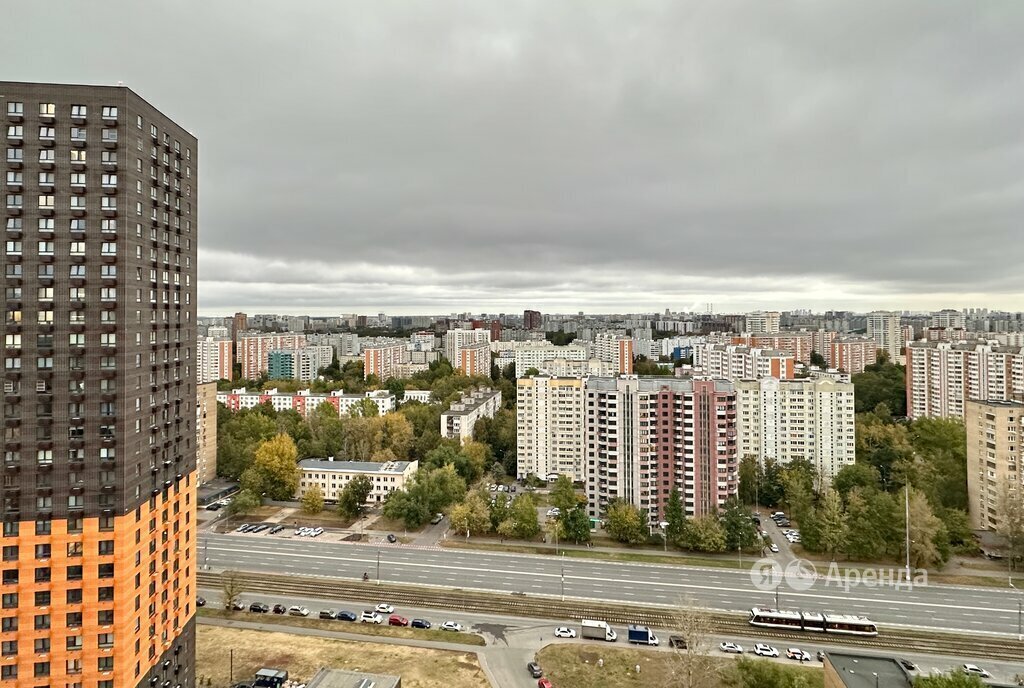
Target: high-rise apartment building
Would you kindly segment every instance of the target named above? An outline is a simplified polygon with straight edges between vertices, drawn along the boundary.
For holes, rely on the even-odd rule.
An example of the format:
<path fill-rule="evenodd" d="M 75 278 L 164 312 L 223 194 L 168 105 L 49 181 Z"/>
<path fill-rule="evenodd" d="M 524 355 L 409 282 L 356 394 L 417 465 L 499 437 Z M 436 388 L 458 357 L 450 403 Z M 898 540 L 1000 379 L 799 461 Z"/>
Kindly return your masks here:
<path fill-rule="evenodd" d="M 823 351 L 823 355 L 829 367 L 841 370 L 851 375 L 858 374 L 864 372 L 865 367 L 876 363 L 878 349 L 874 340 L 867 337 L 851 336 L 847 337 L 836 337 L 829 343 L 828 348 Z"/>
<path fill-rule="evenodd" d="M 601 361 L 611 364 L 614 370 L 619 374 L 628 375 L 633 373 L 634 353 L 634 341 L 630 336 L 611 333 L 599 333 L 594 337 L 593 356 Z"/>
<path fill-rule="evenodd" d="M 694 347 L 694 366 L 699 369 L 704 376 L 733 380 L 772 377 L 779 379 L 791 379 L 795 376 L 794 357 L 786 352 L 775 350 L 754 348 L 746 346 L 714 344 L 705 343 Z"/>
<path fill-rule="evenodd" d="M 912 342 L 906 349 L 906 374 L 907 414 L 910 419 L 925 417 L 964 417 L 968 400 L 1009 401 L 1024 399 L 1024 348 L 1004 346 L 992 342 L 951 343 L 950 342 Z"/>
<path fill-rule="evenodd" d="M 523 328 L 527 330 L 532 330 L 541 329 L 543 326 L 543 320 L 542 315 L 539 311 L 531 310 L 524 310 L 523 321 Z"/>
<path fill-rule="evenodd" d="M 723 380 L 620 376 L 613 378 L 588 378 L 585 384 L 584 471 L 589 514 L 596 519 L 604 513 L 612 499 L 620 499 L 647 512 L 651 523 L 663 520 L 663 510 L 673 488 L 678 488 L 687 516 L 698 516 L 713 513 L 738 489 L 738 451 L 736 427 L 736 395 L 732 384 Z"/>
<path fill-rule="evenodd" d="M 233 344 L 230 338 L 218 338 L 211 336 L 198 337 L 196 346 L 197 354 L 197 380 L 199 384 L 225 379 L 229 380 L 233 379 Z"/>
<path fill-rule="evenodd" d="M 459 349 L 459 357 L 456 367 L 466 376 L 490 376 L 491 359 L 490 346 L 488 342 L 478 342 L 464 346 Z"/>
<path fill-rule="evenodd" d="M 382 340 L 363 346 L 364 378 L 374 375 L 382 382 L 396 376 L 397 367 L 406 361 L 408 357 L 408 352 L 406 343 L 400 340 Z"/>
<path fill-rule="evenodd" d="M 295 349 L 288 349 L 272 350 L 268 356 L 268 378 L 273 379 L 293 379 L 305 381 L 311 381 L 316 379 L 321 369 L 330 365 L 335 351 L 331 345 L 313 345 Z"/>
<path fill-rule="evenodd" d="M 127 87 L 0 82 L 0 112 L 5 116 L 5 197 L 4 440 L 2 536 L 2 611 L 0 680 L 4 685 L 109 688 L 195 685 L 194 653 L 196 446 L 195 294 L 198 186 L 198 140 Z"/>
<path fill-rule="evenodd" d="M 930 327 L 935 328 L 940 328 L 965 329 L 966 317 L 963 312 L 953 309 L 944 309 L 931 314 Z"/>
<path fill-rule="evenodd" d="M 999 526 L 1007 500 L 1024 501 L 1024 481 L 1021 466 L 1024 454 L 1021 444 L 1024 439 L 1024 403 L 1007 401 L 972 401 L 966 403 L 965 425 L 967 437 L 967 471 L 969 514 L 972 529 L 994 530 Z"/>
<path fill-rule="evenodd" d="M 217 386 L 215 382 L 197 384 L 196 428 L 197 442 L 196 478 L 197 484 L 201 485 L 215 478 L 217 465 Z"/>
<path fill-rule="evenodd" d="M 906 344 L 904 331 L 901 327 L 899 313 L 886 311 L 875 311 L 868 314 L 866 318 L 866 334 L 875 341 L 877 348 L 886 352 L 891 362 L 900 364 L 903 360 L 903 348 Z"/>
<path fill-rule="evenodd" d="M 490 329 L 473 329 L 455 328 L 447 331 L 443 336 L 444 354 L 453 367 L 458 367 L 460 362 L 460 351 L 462 347 L 483 342 L 490 344 Z"/>
<path fill-rule="evenodd" d="M 588 357 L 588 346 L 581 344 L 572 343 L 562 346 L 556 345 L 546 341 L 527 341 L 523 342 L 515 342 L 511 349 L 512 356 L 515 364 L 516 377 L 523 377 L 529 369 L 545 370 L 547 362 L 562 359 L 568 361 L 585 361 Z"/>
<path fill-rule="evenodd" d="M 517 379 L 517 478 L 524 479 L 531 474 L 543 478 L 551 474 L 569 475 L 576 481 L 584 480 L 584 381 L 580 378 L 563 378 L 537 375 L 532 377 Z"/>
<path fill-rule="evenodd" d="M 773 377 L 759 380 L 742 380 L 735 383 L 738 411 L 739 456 L 756 456 L 762 463 L 768 458 L 784 465 L 795 459 L 807 459 L 814 465 L 825 482 L 829 482 L 841 468 L 853 463 L 855 458 L 855 413 L 853 384 L 824 379 L 778 380 Z"/>
<path fill-rule="evenodd" d="M 242 379 L 254 380 L 269 371 L 269 353 L 274 350 L 303 348 L 307 344 L 305 336 L 301 334 L 278 334 L 247 333 L 238 335 L 236 352 L 238 361 L 241 366 Z"/>
<path fill-rule="evenodd" d="M 441 414 L 440 421 L 440 433 L 442 437 L 449 439 L 458 439 L 463 443 L 472 439 L 476 422 L 482 418 L 492 418 L 501 409 L 502 399 L 500 391 L 484 388 L 462 393 L 462 398 L 457 402 L 452 404 L 448 410 Z"/>
<path fill-rule="evenodd" d="M 745 332 L 754 335 L 760 335 L 764 334 L 769 335 L 779 333 L 781 317 L 779 312 L 775 312 L 755 311 L 746 315 L 745 324 Z"/>

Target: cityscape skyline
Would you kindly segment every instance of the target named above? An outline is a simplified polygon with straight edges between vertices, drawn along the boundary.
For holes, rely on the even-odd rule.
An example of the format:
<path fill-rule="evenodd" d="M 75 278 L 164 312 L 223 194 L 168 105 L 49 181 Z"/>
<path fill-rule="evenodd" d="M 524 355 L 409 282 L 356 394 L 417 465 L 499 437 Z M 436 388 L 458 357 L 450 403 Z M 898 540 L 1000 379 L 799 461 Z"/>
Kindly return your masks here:
<path fill-rule="evenodd" d="M 1022 166 L 1016 123 L 1022 119 L 1020 59 L 1024 9 L 1008 4 L 938 6 L 914 1 L 878 13 L 862 6 L 614 6 L 526 3 L 514 7 L 447 2 L 419 8 L 395 4 L 315 3 L 282 14 L 266 1 L 248 5 L 244 32 L 238 30 L 237 13 L 220 5 L 181 3 L 196 31 L 183 52 L 174 33 L 150 32 L 150 12 L 124 0 L 107 4 L 125 30 L 110 33 L 106 15 L 27 4 L 0 50 L 0 59 L 23 66 L 18 79 L 43 82 L 127 84 L 166 104 L 206 142 L 202 173 L 207 181 L 199 292 L 200 312 L 271 312 L 301 305 L 308 313 L 355 310 L 431 313 L 468 309 L 500 311 L 525 302 L 543 311 L 685 309 L 711 302 L 723 311 L 767 308 L 928 309 L 977 305 L 1016 310 L 1024 300 L 1014 272 L 1021 256 L 1014 234 L 1022 206 L 1016 173 Z M 106 36 L 102 42 L 62 40 L 84 32 Z"/>

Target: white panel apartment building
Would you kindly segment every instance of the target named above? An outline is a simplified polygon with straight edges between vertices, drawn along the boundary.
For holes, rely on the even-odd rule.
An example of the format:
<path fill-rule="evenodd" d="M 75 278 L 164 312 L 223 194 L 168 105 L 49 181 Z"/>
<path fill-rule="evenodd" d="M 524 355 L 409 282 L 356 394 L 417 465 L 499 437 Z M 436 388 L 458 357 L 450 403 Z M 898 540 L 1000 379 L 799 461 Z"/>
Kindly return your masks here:
<path fill-rule="evenodd" d="M 694 347 L 694 367 L 700 370 L 703 375 L 712 378 L 722 378 L 731 380 L 748 379 L 760 379 L 766 377 L 774 377 L 780 379 L 791 379 L 794 375 L 794 357 L 789 353 L 776 350 L 755 348 L 741 345 L 730 345 L 705 343 Z"/>
<path fill-rule="evenodd" d="M 589 359 L 589 350 L 586 345 L 572 343 L 562 346 L 558 346 L 545 341 L 528 341 L 524 342 L 515 342 L 512 348 L 512 352 L 515 364 L 516 377 L 523 377 L 530 368 L 541 370 L 547 368 L 546 363 L 558 359 L 581 362 Z"/>
<path fill-rule="evenodd" d="M 773 312 L 757 311 L 746 314 L 745 323 L 745 332 L 751 334 L 757 335 L 762 334 L 775 334 L 780 332 L 780 324 L 781 318 L 779 312 Z"/>
<path fill-rule="evenodd" d="M 460 358 L 460 351 L 462 347 L 469 345 L 483 342 L 489 344 L 491 340 L 490 335 L 490 329 L 451 329 L 446 332 L 443 337 L 445 358 L 455 367 L 459 366 Z"/>
<path fill-rule="evenodd" d="M 853 384 L 826 379 L 784 380 L 765 378 L 760 380 L 743 380 L 735 382 L 738 411 L 737 426 L 740 456 L 756 456 L 762 463 L 769 458 L 784 465 L 797 458 L 809 459 L 825 482 L 830 482 L 841 468 L 855 462 L 855 413 Z"/>
<path fill-rule="evenodd" d="M 406 342 L 401 340 L 382 340 L 369 344 L 364 344 L 363 349 L 364 379 L 374 374 L 382 382 L 397 376 L 396 371 L 397 367 L 408 360 L 408 350 Z"/>
<path fill-rule="evenodd" d="M 960 343 L 938 342 L 913 342 L 907 348 L 907 412 L 909 418 L 934 417 L 964 417 L 968 400 L 998 401 L 1019 401 L 1024 398 L 1024 351 L 1021 347 L 1003 346 L 993 342 Z"/>
<path fill-rule="evenodd" d="M 234 358 L 232 348 L 233 343 L 230 338 L 207 337 L 197 337 L 197 383 L 202 384 L 209 382 L 215 382 L 221 379 L 232 379 Z"/>
<path fill-rule="evenodd" d="M 452 404 L 448 411 L 444 412 L 440 418 L 440 432 L 442 437 L 450 439 L 458 439 L 463 443 L 472 439 L 476 422 L 481 418 L 493 418 L 495 414 L 501 408 L 502 400 L 501 392 L 497 390 L 485 389 L 479 389 L 468 393 L 464 393 L 460 401 Z"/>
<path fill-rule="evenodd" d="M 575 481 L 584 480 L 584 381 L 580 378 L 563 378 L 540 375 L 529 378 L 517 379 L 517 478 L 522 479 L 532 474 L 541 478 L 553 473 L 568 475 Z"/>
<path fill-rule="evenodd" d="M 906 344 L 904 331 L 900 325 L 900 316 L 898 312 L 876 311 L 868 314 L 866 320 L 866 335 L 876 341 L 877 348 L 888 352 L 890 362 L 899 363 L 903 362 L 902 349 Z"/>
<path fill-rule="evenodd" d="M 241 363 L 241 372 L 243 379 L 255 380 L 263 373 L 268 372 L 268 359 L 270 351 L 278 349 L 294 349 L 305 347 L 307 343 L 304 334 L 243 334 L 238 337 L 237 361 Z"/>
<path fill-rule="evenodd" d="M 623 334 L 607 333 L 599 333 L 594 337 L 593 356 L 604 362 L 610 363 L 617 374 L 633 374 L 634 344 L 632 337 Z"/>

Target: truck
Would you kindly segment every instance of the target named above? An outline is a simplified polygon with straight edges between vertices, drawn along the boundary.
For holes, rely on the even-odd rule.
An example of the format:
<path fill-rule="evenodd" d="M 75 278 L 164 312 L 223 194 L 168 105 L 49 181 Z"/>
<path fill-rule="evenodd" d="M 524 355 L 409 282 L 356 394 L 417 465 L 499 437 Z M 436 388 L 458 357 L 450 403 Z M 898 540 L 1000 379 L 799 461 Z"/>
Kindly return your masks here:
<path fill-rule="evenodd" d="M 581 621 L 581 634 L 582 638 L 597 639 L 609 642 L 613 642 L 617 640 L 617 634 L 605 621 L 585 619 Z"/>
<path fill-rule="evenodd" d="M 648 627 L 631 623 L 628 627 L 628 642 L 634 644 L 657 646 L 660 640 L 652 633 Z"/>

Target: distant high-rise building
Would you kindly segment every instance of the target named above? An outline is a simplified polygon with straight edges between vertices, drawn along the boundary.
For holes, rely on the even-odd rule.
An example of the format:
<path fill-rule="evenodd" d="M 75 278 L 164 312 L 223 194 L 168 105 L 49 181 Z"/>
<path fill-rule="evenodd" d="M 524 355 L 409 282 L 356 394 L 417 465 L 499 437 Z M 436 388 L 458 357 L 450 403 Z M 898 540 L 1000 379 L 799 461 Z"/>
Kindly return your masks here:
<path fill-rule="evenodd" d="M 765 377 L 773 377 L 779 379 L 791 379 L 795 376 L 794 359 L 791 354 L 776 350 L 752 348 L 747 346 L 712 344 L 705 343 L 694 346 L 694 366 L 705 376 L 732 380 L 747 379 L 761 379 Z"/>
<path fill-rule="evenodd" d="M 877 363 L 877 346 L 873 339 L 866 337 L 849 336 L 851 337 L 837 337 L 830 342 L 828 348 L 822 353 L 829 367 L 841 370 L 851 375 L 858 374 L 864 372 L 865 367 Z"/>
<path fill-rule="evenodd" d="M 626 335 L 607 333 L 600 333 L 595 336 L 593 351 L 594 357 L 613 366 L 618 374 L 628 375 L 633 373 L 634 357 L 634 340 Z"/>
<path fill-rule="evenodd" d="M 1006 500 L 1015 500 L 1019 504 L 1024 498 L 1024 483 L 1022 479 L 1021 464 L 1024 454 L 1021 444 L 1024 433 L 1024 403 L 1009 401 L 981 401 L 971 400 L 966 403 L 965 417 L 969 514 L 972 529 L 996 530 L 1005 517 Z"/>
<path fill-rule="evenodd" d="M 443 336 L 444 348 L 444 354 L 453 367 L 458 367 L 460 364 L 460 351 L 462 347 L 483 342 L 490 344 L 490 329 L 473 329 L 455 328 L 447 331 Z"/>
<path fill-rule="evenodd" d="M 6 282 L 3 501 L 3 645 L 0 680 L 4 685 L 112 688 L 194 685 L 196 570 L 196 291 L 198 150 L 196 138 L 127 87 L 0 82 L 0 100 L 7 125 L 4 271 Z"/>
<path fill-rule="evenodd" d="M 562 378 L 539 375 L 517 380 L 517 478 L 523 479 L 530 475 L 544 478 L 550 474 L 570 475 L 576 482 L 584 479 L 584 388 L 582 378 Z"/>
<path fill-rule="evenodd" d="M 932 313 L 931 318 L 930 327 L 935 328 L 945 328 L 964 329 L 965 325 L 966 317 L 963 312 L 952 309 L 944 309 L 939 311 Z"/>
<path fill-rule="evenodd" d="M 1004 346 L 988 342 L 951 343 L 947 342 L 913 342 L 906 348 L 906 372 L 907 416 L 912 419 L 927 417 L 964 417 L 967 402 L 973 399 L 987 401 L 1008 401 L 1024 399 L 1024 351 L 1019 347 Z"/>
<path fill-rule="evenodd" d="M 394 377 L 398 366 L 407 361 L 408 351 L 406 343 L 400 340 L 386 340 L 363 346 L 364 378 L 374 375 L 382 382 Z"/>
<path fill-rule="evenodd" d="M 294 349 L 305 347 L 307 342 L 305 336 L 301 334 L 277 334 L 245 333 L 238 337 L 237 359 L 241 366 L 242 379 L 254 380 L 269 371 L 269 357 L 271 350 Z"/>
<path fill-rule="evenodd" d="M 541 329 L 543 325 L 543 320 L 542 315 L 539 311 L 531 310 L 524 310 L 523 321 L 523 327 L 528 330 Z"/>
<path fill-rule="evenodd" d="M 463 346 L 459 348 L 459 356 L 457 368 L 464 374 L 468 376 L 486 376 L 490 375 L 491 358 L 489 343 L 481 341 L 476 343 Z"/>
<path fill-rule="evenodd" d="M 216 475 L 217 463 L 217 386 L 215 382 L 197 385 L 196 425 L 197 433 L 197 481 L 200 485 L 214 479 Z"/>
<path fill-rule="evenodd" d="M 903 360 L 902 350 L 906 343 L 904 339 L 905 335 L 901 327 L 899 313 L 884 311 L 876 311 L 868 314 L 866 320 L 867 330 L 867 336 L 872 338 L 876 342 L 877 348 L 886 352 L 891 362 L 900 364 Z"/>
<path fill-rule="evenodd" d="M 233 380 L 233 366 L 234 358 L 232 354 L 233 348 L 232 340 L 226 337 L 220 338 L 210 336 L 206 337 L 198 337 L 196 345 L 197 355 L 197 382 L 201 384 L 222 379 Z"/>
<path fill-rule="evenodd" d="M 751 313 L 747 314 L 745 321 L 745 332 L 755 335 L 767 334 L 765 335 L 777 334 L 780 330 L 780 320 L 781 316 L 779 312 L 774 312 L 756 311 Z"/>

